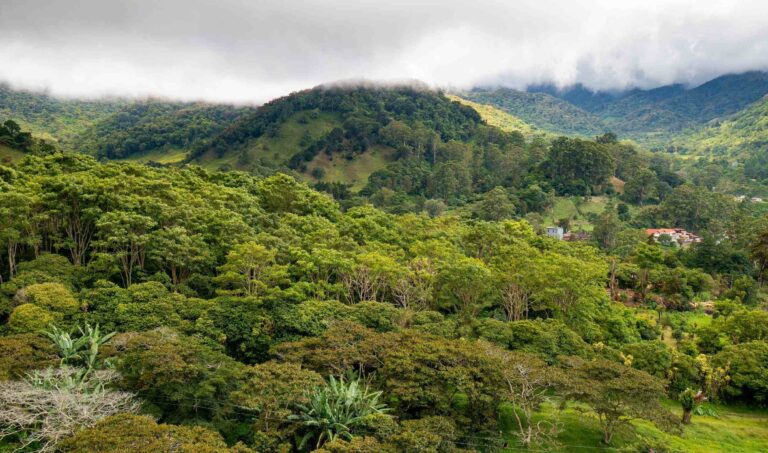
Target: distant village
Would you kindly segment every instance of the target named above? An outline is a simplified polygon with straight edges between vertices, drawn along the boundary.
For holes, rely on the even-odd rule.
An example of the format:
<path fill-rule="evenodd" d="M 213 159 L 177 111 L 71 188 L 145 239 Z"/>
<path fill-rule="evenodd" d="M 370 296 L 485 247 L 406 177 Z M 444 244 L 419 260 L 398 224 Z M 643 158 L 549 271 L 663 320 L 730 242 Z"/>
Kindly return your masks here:
<path fill-rule="evenodd" d="M 675 245 L 679 247 L 687 247 L 692 244 L 701 242 L 701 237 L 682 228 L 650 228 L 644 230 L 647 237 L 658 243 L 670 245 Z M 550 226 L 546 228 L 546 235 L 559 240 L 568 241 L 586 241 L 591 240 L 592 236 L 590 233 L 582 231 L 574 232 L 566 232 L 562 227 L 556 226 Z"/>

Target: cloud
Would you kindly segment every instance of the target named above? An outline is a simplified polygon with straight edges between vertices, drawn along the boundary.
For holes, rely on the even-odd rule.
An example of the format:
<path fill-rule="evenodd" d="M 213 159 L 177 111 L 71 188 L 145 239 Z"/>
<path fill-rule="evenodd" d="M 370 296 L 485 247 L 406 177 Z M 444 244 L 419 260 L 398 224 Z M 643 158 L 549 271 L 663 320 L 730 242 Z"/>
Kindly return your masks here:
<path fill-rule="evenodd" d="M 0 20 L 0 79 L 24 88 L 46 88 L 58 95 L 88 97 L 104 95 L 144 96 L 155 95 L 175 98 L 241 102 L 259 102 L 325 82 L 350 79 L 386 80 L 419 80 L 441 87 L 467 87 L 477 84 L 497 84 L 519 88 L 532 83 L 553 82 L 562 86 L 579 82 L 596 89 L 655 86 L 676 82 L 695 84 L 724 73 L 768 68 L 768 3 L 760 0 L 642 0 L 475 0 L 471 1 L 267 0 L 81 0 L 77 2 L 30 0 L 4 0 Z"/>

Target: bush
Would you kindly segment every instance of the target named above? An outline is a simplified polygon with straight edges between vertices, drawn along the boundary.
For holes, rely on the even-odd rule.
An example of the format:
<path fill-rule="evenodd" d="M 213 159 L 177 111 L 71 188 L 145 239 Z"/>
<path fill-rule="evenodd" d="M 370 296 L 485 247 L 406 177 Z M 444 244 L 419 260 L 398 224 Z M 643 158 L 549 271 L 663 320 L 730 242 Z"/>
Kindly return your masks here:
<path fill-rule="evenodd" d="M 132 412 L 138 410 L 139 406 L 131 393 L 103 389 L 104 379 L 96 374 L 91 375 L 91 380 L 99 380 L 90 386 L 90 381 L 82 383 L 75 375 L 79 370 L 71 367 L 40 373 L 26 381 L 7 381 L 0 383 L 0 424 L 3 428 L 3 433 L 12 437 L 21 444 L 19 449 L 33 447 L 35 451 L 48 452 L 56 450 L 56 444 L 62 439 L 69 436 L 81 428 L 93 426 L 99 419 L 122 412 Z"/>
<path fill-rule="evenodd" d="M 21 334 L 2 337 L 0 337 L 0 380 L 14 379 L 22 377 L 27 372 L 32 370 L 45 368 L 58 362 L 58 358 L 51 343 L 42 337 L 34 334 Z"/>
<path fill-rule="evenodd" d="M 33 304 L 27 303 L 18 306 L 13 310 L 9 318 L 8 325 L 10 332 L 15 333 L 26 333 L 42 331 L 55 321 L 55 316 L 47 310 Z"/>
<path fill-rule="evenodd" d="M 61 443 L 60 449 L 65 452 L 88 453 L 150 453 L 174 451 L 184 453 L 244 453 L 252 451 L 239 444 L 229 448 L 218 433 L 207 428 L 199 426 L 178 426 L 158 423 L 148 416 L 127 414 L 120 414 L 103 419 L 92 427 L 79 432 L 74 436 Z"/>
<path fill-rule="evenodd" d="M 632 368 L 641 370 L 658 378 L 663 379 L 667 378 L 667 372 L 671 369 L 672 363 L 672 352 L 668 346 L 659 340 L 654 340 L 650 341 L 644 341 L 627 345 L 622 348 L 622 352 L 626 355 L 632 355 Z"/>
<path fill-rule="evenodd" d="M 713 367 L 727 367 L 730 378 L 724 390 L 724 395 L 727 399 L 736 400 L 763 406 L 768 405 L 768 343 L 761 341 L 755 341 L 726 347 L 712 358 Z"/>
<path fill-rule="evenodd" d="M 68 289 L 63 285 L 59 283 L 41 283 L 24 287 L 17 296 L 22 299 L 26 299 L 25 302 L 32 303 L 53 313 L 66 317 L 72 316 L 80 311 L 81 305 Z"/>

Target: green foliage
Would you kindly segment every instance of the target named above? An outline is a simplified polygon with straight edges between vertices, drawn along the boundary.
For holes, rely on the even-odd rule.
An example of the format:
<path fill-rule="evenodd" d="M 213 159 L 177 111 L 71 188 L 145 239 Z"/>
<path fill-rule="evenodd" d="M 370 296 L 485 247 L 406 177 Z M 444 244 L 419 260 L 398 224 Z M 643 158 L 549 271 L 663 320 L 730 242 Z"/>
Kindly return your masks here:
<path fill-rule="evenodd" d="M 751 402 L 764 406 L 768 403 L 768 343 L 761 341 L 754 341 L 726 347 L 712 358 L 712 365 L 720 367 L 726 367 L 730 378 L 724 389 L 725 396 L 729 399 Z"/>
<path fill-rule="evenodd" d="M 48 327 L 56 318 L 50 311 L 33 304 L 28 303 L 17 306 L 12 311 L 8 320 L 8 327 L 10 332 L 15 333 L 26 333 L 39 332 Z"/>
<path fill-rule="evenodd" d="M 223 417 L 234 409 L 229 402 L 230 393 L 236 389 L 246 367 L 233 359 L 193 338 L 181 335 L 169 329 L 159 329 L 147 332 L 116 335 L 111 342 L 119 355 L 115 368 L 122 375 L 121 387 L 133 391 L 162 410 L 167 417 L 177 417 L 193 416 L 211 418 Z"/>
<path fill-rule="evenodd" d="M 42 369 L 52 365 L 56 362 L 57 356 L 55 351 L 49 341 L 38 335 L 32 334 L 19 334 L 0 337 L 0 381 L 10 379 L 17 379 L 22 377 L 28 372 L 35 369 Z"/>
<path fill-rule="evenodd" d="M 359 378 L 348 378 L 330 376 L 327 383 L 323 386 L 317 388 L 309 395 L 307 404 L 298 404 L 299 413 L 290 417 L 291 420 L 299 421 L 307 432 L 299 445 L 300 449 L 311 439 L 318 438 L 315 444 L 318 449 L 323 443 L 340 438 L 351 439 L 357 427 L 362 424 L 364 418 L 374 414 L 380 414 L 385 412 L 389 409 L 378 401 L 383 393 L 379 391 L 371 391 L 365 383 Z"/>
<path fill-rule="evenodd" d="M 82 430 L 61 444 L 61 451 L 76 453 L 115 453 L 124 452 L 129 445 L 132 452 L 151 453 L 171 450 L 183 452 L 220 453 L 246 453 L 252 451 L 241 444 L 229 448 L 218 433 L 202 426 L 180 426 L 165 424 L 159 424 L 148 415 L 118 414 L 100 421 L 92 427 Z"/>

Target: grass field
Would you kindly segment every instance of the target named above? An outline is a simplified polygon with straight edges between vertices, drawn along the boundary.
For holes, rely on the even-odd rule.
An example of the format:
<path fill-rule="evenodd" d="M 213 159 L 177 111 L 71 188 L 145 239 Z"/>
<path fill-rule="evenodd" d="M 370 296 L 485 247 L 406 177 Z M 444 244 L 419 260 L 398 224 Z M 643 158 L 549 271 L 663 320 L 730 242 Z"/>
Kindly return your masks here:
<path fill-rule="evenodd" d="M 498 127 L 506 132 L 517 131 L 523 134 L 527 139 L 537 135 L 546 135 L 544 131 L 535 128 L 517 117 L 490 105 L 473 102 L 454 95 L 447 95 L 450 99 L 471 107 L 477 111 L 480 115 L 489 125 Z"/>
<path fill-rule="evenodd" d="M 127 161 L 134 161 L 144 163 L 152 161 L 163 164 L 176 164 L 182 162 L 186 157 L 189 150 L 176 148 L 174 149 L 159 149 L 149 152 L 141 154 L 133 155 L 125 159 Z"/>
<path fill-rule="evenodd" d="M 633 445 L 650 444 L 655 446 L 657 452 L 716 453 L 756 453 L 768 451 L 768 412 L 729 406 L 713 406 L 718 417 L 694 415 L 691 425 L 687 426 L 683 432 L 665 432 L 646 421 L 633 421 L 634 431 L 625 429 L 615 435 L 612 447 L 602 444 L 602 433 L 596 416 L 580 407 L 571 405 L 566 409 L 561 411 L 553 404 L 544 405 L 541 414 L 550 417 L 556 417 L 561 427 L 556 443 L 551 446 L 526 449 L 515 446 L 513 439 L 505 452 L 537 451 L 542 452 L 573 452 L 648 451 L 637 449 L 627 449 Z M 682 416 L 679 404 L 673 401 L 668 401 L 664 404 L 677 416 Z M 502 425 L 509 430 L 513 425 L 513 420 L 502 417 Z"/>
<path fill-rule="evenodd" d="M 555 204 L 551 211 L 543 217 L 546 225 L 556 225 L 559 220 L 565 218 L 570 219 L 570 229 L 573 231 L 592 231 L 593 226 L 585 216 L 590 213 L 598 214 L 602 213 L 608 200 L 606 197 L 596 196 L 584 201 L 583 197 L 556 197 Z"/>
<path fill-rule="evenodd" d="M 334 182 L 338 181 L 347 183 L 352 185 L 352 190 L 358 190 L 365 186 L 368 180 L 368 176 L 375 171 L 382 169 L 394 158 L 395 149 L 382 146 L 374 146 L 361 154 L 356 156 L 354 160 L 348 160 L 340 156 L 329 157 L 326 153 L 320 153 L 313 161 L 309 163 L 307 173 L 311 173 L 314 168 L 319 167 L 325 169 L 325 175 L 322 180 L 329 182 Z M 307 174 L 306 177 L 314 181 L 317 181 Z"/>
<path fill-rule="evenodd" d="M 6 146 L 0 143 L 0 163 L 5 162 L 14 162 L 19 160 L 24 157 L 24 153 Z"/>

